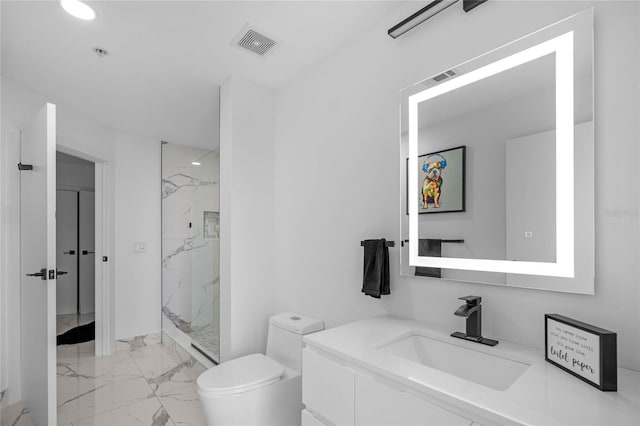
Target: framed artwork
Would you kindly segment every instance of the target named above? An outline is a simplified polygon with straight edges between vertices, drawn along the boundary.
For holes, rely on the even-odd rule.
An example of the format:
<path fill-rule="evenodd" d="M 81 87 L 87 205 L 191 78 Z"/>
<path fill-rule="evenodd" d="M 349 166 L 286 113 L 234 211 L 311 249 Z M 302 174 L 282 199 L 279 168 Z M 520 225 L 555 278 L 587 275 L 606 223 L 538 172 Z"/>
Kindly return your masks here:
<path fill-rule="evenodd" d="M 418 206 L 419 214 L 436 213 L 465 212 L 466 149 L 466 145 L 418 156 L 418 194 L 414 194 L 418 199 Z M 407 192 L 408 190 L 408 158 L 407 160 Z M 407 198 L 407 215 L 408 213 L 408 196 Z"/>

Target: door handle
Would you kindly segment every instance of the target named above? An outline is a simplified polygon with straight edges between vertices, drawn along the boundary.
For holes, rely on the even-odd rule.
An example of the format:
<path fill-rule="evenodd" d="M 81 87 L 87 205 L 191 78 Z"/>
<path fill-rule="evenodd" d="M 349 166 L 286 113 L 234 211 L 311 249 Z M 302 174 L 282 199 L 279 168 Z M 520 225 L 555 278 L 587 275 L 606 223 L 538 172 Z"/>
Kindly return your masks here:
<path fill-rule="evenodd" d="M 37 277 L 41 277 L 42 280 L 47 280 L 47 270 L 44 268 L 40 270 L 40 272 L 30 274 L 26 274 L 26 276 Z"/>
<path fill-rule="evenodd" d="M 56 270 L 56 276 L 65 275 L 69 273 L 65 271 Z"/>
<path fill-rule="evenodd" d="M 70 250 L 72 251 L 63 252 L 63 254 L 74 255 L 76 254 L 76 251 L 74 250 Z"/>
<path fill-rule="evenodd" d="M 96 252 L 92 251 L 83 250 L 82 253 L 82 255 L 94 254 Z"/>

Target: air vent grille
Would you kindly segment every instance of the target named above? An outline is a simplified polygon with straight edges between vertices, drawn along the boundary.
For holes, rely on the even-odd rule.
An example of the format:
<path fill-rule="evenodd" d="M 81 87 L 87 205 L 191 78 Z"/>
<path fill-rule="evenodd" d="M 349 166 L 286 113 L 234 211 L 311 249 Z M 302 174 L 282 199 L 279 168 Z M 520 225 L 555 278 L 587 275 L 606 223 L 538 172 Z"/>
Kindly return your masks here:
<path fill-rule="evenodd" d="M 448 75 L 444 73 L 442 73 L 432 78 L 437 82 L 440 82 L 448 78 Z"/>
<path fill-rule="evenodd" d="M 240 39 L 237 43 L 237 45 L 246 49 L 263 57 L 276 43 L 275 41 L 253 30 L 249 29 Z"/>
<path fill-rule="evenodd" d="M 437 82 L 440 82 L 448 78 L 455 76 L 457 73 L 453 70 L 449 70 L 433 77 L 432 79 Z"/>

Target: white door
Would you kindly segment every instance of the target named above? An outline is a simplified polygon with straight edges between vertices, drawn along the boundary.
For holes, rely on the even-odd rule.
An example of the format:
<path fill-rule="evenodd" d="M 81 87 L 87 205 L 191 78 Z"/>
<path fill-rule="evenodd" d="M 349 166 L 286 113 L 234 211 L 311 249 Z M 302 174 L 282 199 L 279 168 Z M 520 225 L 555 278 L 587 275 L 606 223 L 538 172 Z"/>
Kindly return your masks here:
<path fill-rule="evenodd" d="M 57 197 L 56 202 L 57 206 L 56 223 L 57 245 L 57 266 L 59 270 L 65 271 L 69 274 L 58 276 L 56 284 L 56 295 L 57 315 L 69 314 L 78 312 L 78 201 L 78 191 L 57 190 Z"/>
<path fill-rule="evenodd" d="M 79 314 L 95 313 L 95 196 L 94 192 L 88 191 L 80 191 L 79 196 L 79 239 L 80 243 L 79 247 L 80 251 L 79 282 Z"/>
<path fill-rule="evenodd" d="M 21 323 L 22 389 L 24 403 L 37 425 L 56 425 L 56 237 L 56 106 L 47 103 L 22 133 L 21 144 L 21 163 L 31 165 L 34 169 L 21 171 Z"/>

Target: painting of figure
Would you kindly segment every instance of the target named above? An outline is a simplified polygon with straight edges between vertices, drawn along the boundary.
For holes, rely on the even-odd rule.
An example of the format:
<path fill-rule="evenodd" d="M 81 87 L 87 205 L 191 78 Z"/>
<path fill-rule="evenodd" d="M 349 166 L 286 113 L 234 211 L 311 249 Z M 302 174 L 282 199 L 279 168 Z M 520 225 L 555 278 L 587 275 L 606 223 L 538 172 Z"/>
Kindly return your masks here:
<path fill-rule="evenodd" d="M 465 211 L 465 164 L 466 146 L 460 146 L 418 156 L 419 178 L 418 186 L 419 196 L 418 208 L 420 214 L 426 213 L 457 212 Z"/>
<path fill-rule="evenodd" d="M 425 174 L 422 185 L 422 196 L 423 200 L 422 209 L 428 209 L 429 204 L 432 203 L 434 208 L 440 208 L 439 201 L 441 193 L 443 181 L 443 173 L 446 166 L 446 159 L 439 162 L 425 162 L 423 165 L 423 170 Z"/>

